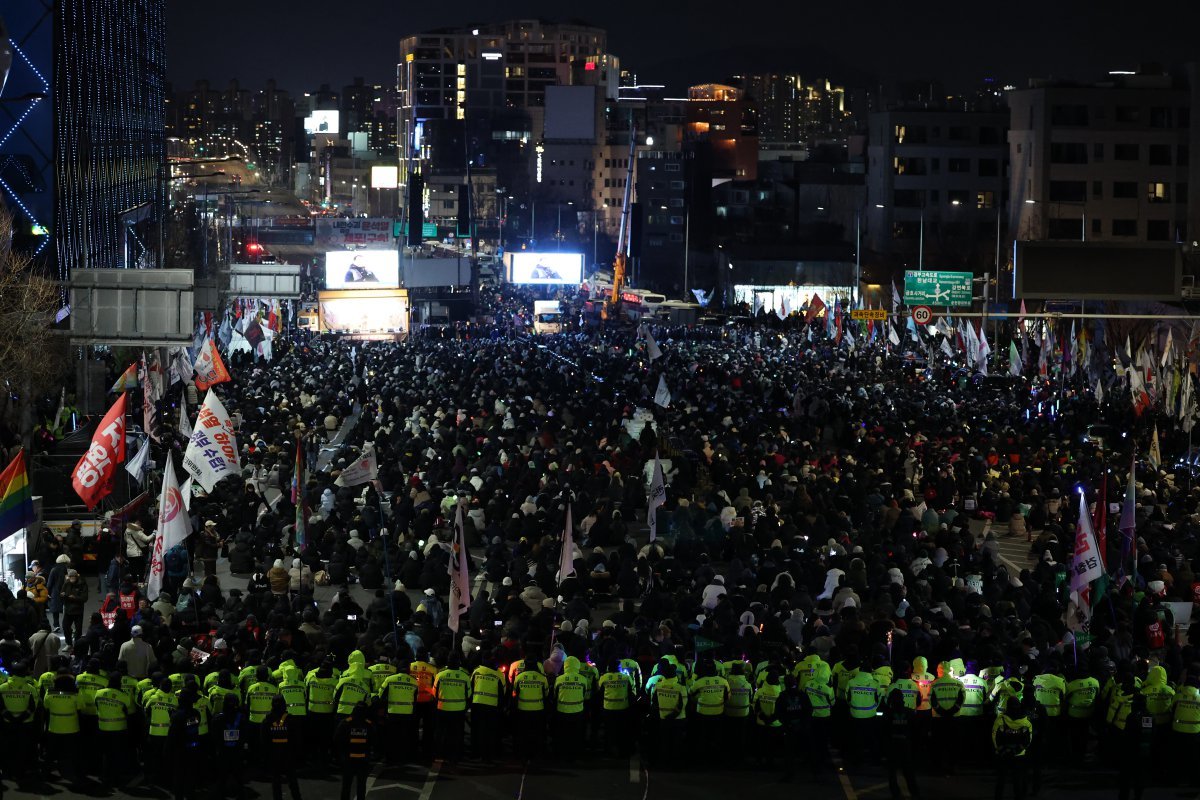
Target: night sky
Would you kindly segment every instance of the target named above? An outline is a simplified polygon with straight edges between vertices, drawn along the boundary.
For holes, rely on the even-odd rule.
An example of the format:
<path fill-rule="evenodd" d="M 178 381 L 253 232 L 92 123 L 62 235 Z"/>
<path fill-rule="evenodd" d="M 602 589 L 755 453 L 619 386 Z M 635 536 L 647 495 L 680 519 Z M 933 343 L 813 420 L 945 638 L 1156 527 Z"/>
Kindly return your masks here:
<path fill-rule="evenodd" d="M 533 0 L 517 3 L 471 0 L 418 2 L 391 0 L 207 0 L 203 3 L 169 0 L 169 77 L 177 88 L 206 77 L 219 87 L 235 76 L 245 87 L 257 87 L 273 76 L 283 88 L 302 93 L 329 82 L 336 90 L 359 75 L 378 83 L 393 83 L 399 37 L 429 29 L 511 18 L 579 19 L 608 29 L 611 51 L 644 82 L 666 83 L 674 89 L 691 82 L 726 79 L 732 71 L 792 70 L 808 76 L 825 74 L 848 85 L 873 85 L 882 80 L 934 78 L 952 89 L 968 88 L 986 76 L 1022 86 L 1031 75 L 1090 79 L 1110 69 L 1132 69 L 1142 62 L 1173 63 L 1200 59 L 1200 4 L 1189 0 L 1146 0 L 1118 3 L 1111 0 L 1013 0 L 988 2 L 932 0 L 823 0 L 819 4 L 797 0 L 740 0 L 725 4 L 652 0 L 599 0 L 593 3 Z"/>

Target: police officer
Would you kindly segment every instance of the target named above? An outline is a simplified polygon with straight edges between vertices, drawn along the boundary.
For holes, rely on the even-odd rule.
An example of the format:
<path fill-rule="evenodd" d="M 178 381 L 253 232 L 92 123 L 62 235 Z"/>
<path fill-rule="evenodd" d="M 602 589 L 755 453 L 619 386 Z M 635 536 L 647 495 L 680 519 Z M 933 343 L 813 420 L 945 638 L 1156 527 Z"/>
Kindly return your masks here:
<path fill-rule="evenodd" d="M 380 696 L 384 705 L 386 725 L 386 760 L 393 764 L 403 763 L 407 754 L 414 752 L 416 739 L 414 707 L 418 690 L 416 679 L 410 674 L 407 663 L 397 664 L 397 672 L 385 678 L 380 691 Z"/>
<path fill-rule="evenodd" d="M 334 667 L 332 659 L 326 658 L 319 667 L 308 674 L 305 679 L 307 702 L 307 714 L 305 730 L 310 756 L 317 760 L 328 761 L 330 752 L 335 721 L 335 699 L 339 678 Z"/>
<path fill-rule="evenodd" d="M 467 706 L 470 699 L 471 683 L 469 674 L 461 668 L 461 659 L 457 653 L 452 653 L 447 662 L 447 666 L 436 675 L 434 685 L 437 707 L 437 721 L 434 726 L 438 733 L 441 755 L 451 764 L 456 764 L 461 755 Z"/>
<path fill-rule="evenodd" d="M 683 739 L 688 697 L 688 690 L 678 678 L 675 664 L 665 660 L 660 662 L 659 671 L 660 679 L 653 684 L 650 695 L 652 718 L 657 728 L 655 739 L 658 755 L 664 763 L 675 764 Z M 772 703 L 771 711 L 773 716 L 774 707 Z"/>
<path fill-rule="evenodd" d="M 693 740 L 708 763 L 712 764 L 725 740 L 723 725 L 726 705 L 730 694 L 729 683 L 723 678 L 718 676 L 714 663 L 709 659 L 705 659 L 696 666 L 695 678 L 689 690 L 694 713 L 691 719 L 694 733 Z"/>
<path fill-rule="evenodd" d="M 556 678 L 552 694 L 554 701 L 554 734 L 556 750 L 569 761 L 574 757 L 582 743 L 585 730 L 584 721 L 585 704 L 588 693 L 588 680 L 580 673 L 580 660 L 572 655 L 565 659 L 563 673 Z"/>
<path fill-rule="evenodd" d="M 825 769 L 830 765 L 829 746 L 831 717 L 835 700 L 834 689 L 829 685 L 830 673 L 830 666 L 821 659 L 817 658 L 803 688 L 807 696 L 811 714 L 809 728 L 811 753 L 813 760 L 813 769 L 815 773 Z"/>
<path fill-rule="evenodd" d="M 883 718 L 883 751 L 888 773 L 888 783 L 893 800 L 899 800 L 903 797 L 898 777 L 903 773 L 910 797 L 917 798 L 921 796 L 915 775 L 913 752 L 913 728 L 916 711 L 907 704 L 905 693 L 895 692 L 888 695 Z"/>
<path fill-rule="evenodd" d="M 166 764 L 166 753 L 171 717 L 178 709 L 178 700 L 171 687 L 170 679 L 164 677 L 160 679 L 158 687 L 147 690 L 143 704 L 144 715 L 148 726 L 146 744 L 145 770 L 149 779 L 163 783 Z"/>
<path fill-rule="evenodd" d="M 863 758 L 862 747 L 871 747 L 875 740 L 875 719 L 883 695 L 873 673 L 859 670 L 848 680 L 846 695 L 849 708 L 849 718 L 847 749 L 850 763 L 858 764 Z M 913 730 L 915 735 L 917 731 L 915 726 Z"/>
<path fill-rule="evenodd" d="M 284 698 L 288 713 L 295 726 L 293 730 L 296 740 L 297 751 L 303 752 L 305 748 L 304 734 L 306 729 L 307 707 L 307 695 L 300 668 L 291 663 L 281 667 L 281 680 L 278 686 L 278 695 Z"/>
<path fill-rule="evenodd" d="M 342 719 L 335 732 L 335 743 L 342 760 L 342 777 L 341 800 L 349 800 L 351 785 L 357 783 L 357 800 L 365 800 L 374 733 L 374 723 L 369 719 L 365 704 L 360 703 L 354 709 L 350 716 Z"/>
<path fill-rule="evenodd" d="M 1089 736 L 1089 729 L 1095 710 L 1100 690 L 1099 680 L 1080 670 L 1074 672 L 1066 686 L 1066 724 L 1073 757 L 1076 762 L 1081 762 L 1086 753 Z"/>
<path fill-rule="evenodd" d="M 292 800 L 300 800 L 301 796 L 294 766 L 297 754 L 294 745 L 295 724 L 288 714 L 285 700 L 277 694 L 272 697 L 270 710 L 261 725 L 262 746 L 271 775 L 273 800 L 282 800 L 282 783 L 286 780 L 289 786 Z"/>
<path fill-rule="evenodd" d="M 513 682 L 514 722 L 514 734 L 518 754 L 527 765 L 541 751 L 545 728 L 545 717 L 546 703 L 550 693 L 549 683 L 545 675 L 531 666 L 517 674 Z"/>
<path fill-rule="evenodd" d="M 103 673 L 98 659 L 93 658 L 88 661 L 86 669 L 76 677 L 76 685 L 83 704 L 80 711 L 80 744 L 82 752 L 78 757 L 80 762 L 84 764 L 87 772 L 93 772 L 96 765 L 96 756 L 99 751 L 97 714 L 94 700 L 96 692 L 108 686 L 108 679 Z"/>
<path fill-rule="evenodd" d="M 754 691 L 751 683 L 745 674 L 746 664 L 741 661 L 732 661 L 728 667 L 728 673 L 725 677 L 729 692 L 725 707 L 725 718 L 724 722 L 730 761 L 735 764 L 741 761 L 745 751 L 745 743 Z M 828 666 L 825 673 L 828 675 Z"/>
<path fill-rule="evenodd" d="M 5 773 L 23 780 L 36 768 L 36 756 L 39 737 L 36 723 L 39 699 L 36 683 L 28 677 L 28 666 L 26 662 L 17 662 L 6 679 L 0 682 L 0 730 L 7 745 L 0 749 L 0 757 L 3 761 Z"/>
<path fill-rule="evenodd" d="M 231 794 L 236 798 L 241 796 L 243 789 L 242 778 L 245 750 L 245 715 L 235 694 L 220 695 L 222 702 L 218 707 L 210 726 L 214 740 L 215 765 L 219 796 L 223 798 Z"/>
<path fill-rule="evenodd" d="M 434 742 L 434 734 L 433 730 L 436 705 L 436 696 L 434 684 L 438 670 L 436 666 L 428 660 L 430 656 L 422 649 L 417 654 L 417 659 L 409 664 L 410 675 L 417 681 L 418 691 L 415 707 L 415 722 L 419 726 L 420 748 L 423 757 L 427 760 L 432 757 Z"/>
<path fill-rule="evenodd" d="M 601 697 L 601 717 L 605 741 L 605 749 L 608 753 L 618 756 L 627 756 L 631 750 L 633 733 L 630 723 L 634 692 L 630 676 L 618 666 L 618 662 L 610 661 L 606 666 L 604 674 L 599 678 L 599 690 Z"/>
<path fill-rule="evenodd" d="M 44 699 L 46 715 L 46 740 L 48 760 L 55 762 L 61 777 L 75 783 L 79 778 L 76 763 L 80 725 L 80 714 L 85 703 L 80 696 L 74 678 L 66 672 L 59 674 Z"/>
<path fill-rule="evenodd" d="M 995 798 L 999 800 L 1002 796 L 1006 781 L 1011 782 L 1016 800 L 1022 800 L 1025 796 L 1026 775 L 1025 757 L 1033 735 L 1032 725 L 1018 701 L 1014 698 L 1007 698 L 1004 706 L 996 718 L 992 728 L 992 743 L 996 757 L 996 775 Z"/>
<path fill-rule="evenodd" d="M 1200 677 L 1190 676 L 1186 685 L 1180 688 L 1173 699 L 1171 728 L 1172 746 L 1177 773 L 1177 782 L 1181 784 L 1185 781 L 1194 787 L 1198 773 L 1191 762 L 1198 750 L 1200 743 Z"/>
<path fill-rule="evenodd" d="M 964 703 L 966 694 L 963 684 L 954 674 L 952 666 L 949 662 L 943 662 L 939 667 L 940 676 L 932 683 L 930 693 L 933 718 L 931 724 L 935 751 L 943 757 L 944 763 L 938 766 L 944 771 L 953 773 L 960 747 L 959 720 L 958 715 Z"/>
<path fill-rule="evenodd" d="M 181 800 L 203 796 L 207 777 L 202 746 L 203 738 L 200 728 L 201 717 L 194 706 L 198 690 L 187 688 L 180 693 L 178 709 L 171 717 L 168 735 L 168 750 L 175 800 Z"/>
<path fill-rule="evenodd" d="M 270 670 L 264 665 L 258 665 L 255 670 L 255 679 L 247 688 L 245 695 L 245 703 L 248 711 L 247 730 L 252 752 L 256 751 L 263 739 L 261 732 L 265 720 L 274 705 L 275 698 L 279 696 L 278 688 L 271 681 Z M 296 731 L 292 730 L 290 734 L 294 742 Z"/>
<path fill-rule="evenodd" d="M 103 771 L 106 782 L 113 786 L 118 786 L 128 761 L 129 743 L 129 718 L 132 714 L 134 706 L 132 699 L 126 691 L 122 689 L 120 674 L 115 672 L 110 677 L 107 687 L 96 692 L 93 701 L 97 712 L 99 745 L 103 760 Z"/>
<path fill-rule="evenodd" d="M 1146 784 L 1147 773 L 1151 768 L 1157 726 L 1155 716 L 1147 707 L 1147 697 L 1137 692 L 1131 697 L 1119 748 L 1117 759 L 1119 790 L 1119 800 L 1130 800 L 1131 794 L 1134 800 L 1141 800 Z"/>
<path fill-rule="evenodd" d="M 495 657 L 489 653 L 485 658 L 484 663 L 474 669 L 470 676 L 471 718 L 471 744 L 475 757 L 487 763 L 492 761 L 499 743 L 499 722 L 501 710 L 501 701 L 506 695 L 506 679 L 504 673 L 498 669 Z M 415 681 L 413 685 L 415 695 Z"/>

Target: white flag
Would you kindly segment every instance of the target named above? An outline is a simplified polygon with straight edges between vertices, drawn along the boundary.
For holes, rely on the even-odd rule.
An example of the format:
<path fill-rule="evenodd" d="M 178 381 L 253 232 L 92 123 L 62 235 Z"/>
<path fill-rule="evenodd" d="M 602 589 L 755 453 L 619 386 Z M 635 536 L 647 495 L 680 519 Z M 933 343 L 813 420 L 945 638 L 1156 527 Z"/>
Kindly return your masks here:
<path fill-rule="evenodd" d="M 1009 359 L 1009 367 L 1010 375 L 1017 376 L 1021 375 L 1023 368 L 1022 358 L 1016 347 L 1015 343 L 1010 340 Z"/>
<path fill-rule="evenodd" d="M 150 440 L 148 436 L 143 442 L 138 452 L 126 465 L 126 471 L 140 484 L 144 483 L 146 470 L 149 463 L 150 445 Z"/>
<path fill-rule="evenodd" d="M 448 625 L 456 634 L 460 628 L 460 615 L 468 611 L 471 605 L 469 570 L 469 564 L 466 547 L 462 505 L 458 503 L 454 526 L 454 540 L 448 566 L 450 581 L 448 609 Z"/>
<path fill-rule="evenodd" d="M 901 344 L 900 339 L 897 333 L 895 326 L 889 322 L 888 325 L 889 334 L 888 339 L 892 346 L 898 346 Z"/>
<path fill-rule="evenodd" d="M 1150 448 L 1147 455 L 1148 460 L 1155 470 L 1159 469 L 1162 459 L 1159 438 L 1157 428 L 1157 424 L 1154 424 Z"/>
<path fill-rule="evenodd" d="M 163 575 L 165 570 L 164 557 L 166 552 L 177 545 L 182 544 L 190 533 L 190 521 L 177 480 L 172 459 L 168 457 L 162 485 L 162 491 L 159 502 L 158 527 L 152 551 L 150 571 L 147 583 L 146 595 L 149 600 L 157 599 L 161 591 Z"/>
<path fill-rule="evenodd" d="M 1101 381 L 1097 379 L 1095 390 L 1095 394 L 1096 400 L 1098 404 L 1103 404 L 1104 400 L 1104 392 L 1103 387 Z"/>
<path fill-rule="evenodd" d="M 179 431 L 183 437 L 190 439 L 194 431 L 188 416 L 186 399 L 181 399 L 180 406 Z"/>
<path fill-rule="evenodd" d="M 671 402 L 671 394 L 667 385 L 664 375 L 660 375 L 660 379 L 655 394 L 654 399 L 654 403 L 664 408 L 670 407 Z"/>
<path fill-rule="evenodd" d="M 652 542 L 656 540 L 656 529 L 657 525 L 656 514 L 657 509 L 665 503 L 665 489 L 663 473 L 658 453 L 656 451 L 654 462 L 653 475 L 648 500 L 647 523 L 649 527 L 649 538 Z"/>
<path fill-rule="evenodd" d="M 652 362 L 664 355 L 661 350 L 649 329 L 643 325 L 643 331 L 646 342 L 648 358 Z"/>
<path fill-rule="evenodd" d="M 239 474 L 240 466 L 234 428 L 231 418 L 217 395 L 210 388 L 199 411 L 196 425 L 185 452 L 183 463 L 184 468 L 207 493 L 211 493 L 214 485 L 226 476 Z"/>
<path fill-rule="evenodd" d="M 1085 494 L 1080 493 L 1080 514 L 1077 526 L 1074 555 L 1071 566 L 1071 580 L 1070 587 L 1072 592 L 1081 593 L 1088 589 L 1090 583 L 1103 575 L 1103 568 Z"/>
<path fill-rule="evenodd" d="M 575 574 L 575 570 L 573 565 L 574 557 L 573 526 L 570 500 L 568 500 L 560 561 L 558 577 L 559 586 L 567 578 Z"/>
<path fill-rule="evenodd" d="M 1168 331 L 1168 335 L 1160 362 L 1160 367 L 1165 370 L 1168 362 L 1170 359 L 1173 341 L 1173 329 L 1169 328 Z"/>
<path fill-rule="evenodd" d="M 175 382 L 182 382 L 186 383 L 191 380 L 194 370 L 194 364 L 187 348 L 180 346 L 169 348 L 169 382 L 172 386 Z"/>
<path fill-rule="evenodd" d="M 189 476 L 180 487 L 180 492 L 181 492 L 185 508 L 190 512 L 190 505 L 192 498 L 192 490 L 194 479 Z"/>
<path fill-rule="evenodd" d="M 339 476 L 335 481 L 335 485 L 343 487 L 352 487 L 367 483 L 378 478 L 378 466 L 376 453 L 373 447 L 367 445 L 359 459 L 341 471 Z"/>

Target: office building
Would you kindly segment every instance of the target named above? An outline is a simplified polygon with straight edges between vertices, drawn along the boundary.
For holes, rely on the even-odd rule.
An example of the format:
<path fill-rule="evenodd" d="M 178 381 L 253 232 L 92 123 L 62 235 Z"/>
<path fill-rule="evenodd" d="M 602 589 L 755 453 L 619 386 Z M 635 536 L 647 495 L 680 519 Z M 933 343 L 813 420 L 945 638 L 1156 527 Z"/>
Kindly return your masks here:
<path fill-rule="evenodd" d="M 994 263 L 995 230 L 1006 202 L 1008 148 L 1004 141 L 1008 125 L 1008 112 L 979 112 L 927 107 L 901 107 L 869 115 L 866 207 L 862 216 L 866 223 L 864 237 L 868 250 L 901 256 L 906 267 L 982 267 Z"/>
<path fill-rule="evenodd" d="M 151 265 L 153 245 L 148 245 L 150 220 L 158 220 L 164 194 L 160 177 L 165 145 L 165 33 L 164 0 L 63 0 L 50 6 L 40 0 L 9 0 L 2 9 L 17 53 L 4 93 L 16 102 L 3 104 L 3 130 L 0 134 L 0 194 L 15 216 L 19 244 L 52 260 L 59 278 L 66 280 L 73 269 Z"/>
<path fill-rule="evenodd" d="M 689 87 L 685 109 L 685 137 L 689 142 L 703 143 L 710 151 L 714 179 L 755 180 L 757 173 L 759 138 L 757 124 L 757 112 L 751 100 L 738 88 L 719 84 L 705 84 Z"/>
<path fill-rule="evenodd" d="M 1091 84 L 1034 80 L 1028 88 L 1009 93 L 1012 121 L 1007 141 L 1012 165 L 1008 213 L 1014 237 L 1024 240 L 1074 240 L 1128 242 L 1189 242 L 1200 237 L 1200 203 L 1188 189 L 1200 185 L 1200 162 L 1190 156 L 1200 145 L 1200 120 L 1196 120 L 1196 72 L 1194 68 L 1168 73 L 1158 70 L 1113 74 L 1105 81 Z"/>

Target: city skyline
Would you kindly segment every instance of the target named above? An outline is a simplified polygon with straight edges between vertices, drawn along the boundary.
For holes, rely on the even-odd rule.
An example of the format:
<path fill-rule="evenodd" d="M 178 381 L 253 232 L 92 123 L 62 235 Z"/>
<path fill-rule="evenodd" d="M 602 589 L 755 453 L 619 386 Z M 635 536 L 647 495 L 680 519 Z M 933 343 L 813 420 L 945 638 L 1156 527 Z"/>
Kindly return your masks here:
<path fill-rule="evenodd" d="M 1074 0 L 1052 4 L 1021 0 L 1006 5 L 1003 14 L 985 15 L 969 4 L 932 9 L 925 17 L 911 12 L 911 7 L 871 0 L 852 6 L 834 5 L 780 10 L 778 5 L 757 2 L 732 15 L 692 13 L 683 18 L 675 9 L 617 0 L 576 15 L 564 14 L 563 4 L 534 0 L 501 9 L 473 0 L 407 10 L 381 0 L 360 0 L 352 15 L 331 18 L 324 3 L 296 0 L 285 7 L 290 19 L 316 21 L 279 35 L 281 6 L 212 0 L 199 15 L 195 6 L 173 3 L 168 12 L 169 78 L 177 87 L 205 78 L 219 85 L 235 77 L 245 85 L 258 85 L 273 77 L 290 92 L 310 91 L 325 83 L 337 88 L 358 76 L 386 85 L 394 78 L 399 39 L 431 29 L 518 18 L 577 19 L 609 30 L 610 50 L 642 78 L 678 89 L 692 82 L 724 80 L 730 72 L 775 70 L 828 75 L 851 85 L 871 86 L 896 80 L 929 79 L 942 81 L 951 92 L 968 88 L 986 77 L 1021 86 L 1032 76 L 1093 80 L 1108 70 L 1133 69 L 1148 61 L 1165 65 L 1197 58 L 1190 34 L 1200 22 L 1200 7 L 1151 2 L 1131 7 Z M 831 33 L 841 30 L 847 38 L 843 47 Z"/>

